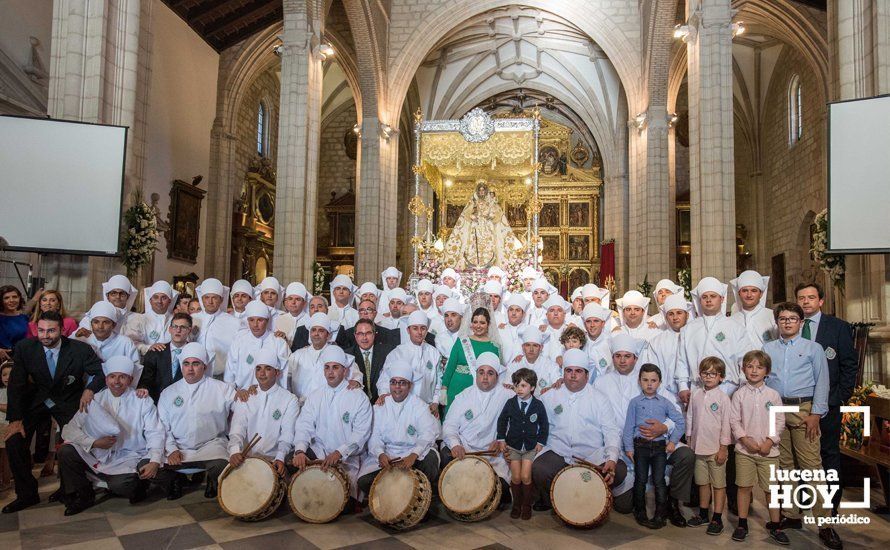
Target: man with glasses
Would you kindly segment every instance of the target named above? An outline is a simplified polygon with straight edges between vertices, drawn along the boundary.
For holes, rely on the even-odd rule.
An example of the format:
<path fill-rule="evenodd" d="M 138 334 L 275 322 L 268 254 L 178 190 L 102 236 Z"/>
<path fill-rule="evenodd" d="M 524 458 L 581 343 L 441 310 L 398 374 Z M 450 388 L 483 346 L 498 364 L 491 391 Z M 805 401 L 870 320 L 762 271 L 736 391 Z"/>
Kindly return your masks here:
<path fill-rule="evenodd" d="M 378 310 L 374 301 L 367 299 L 362 299 L 358 306 L 359 320 L 365 319 L 371 321 L 374 328 L 375 341 L 385 344 L 392 347 L 399 344 L 399 332 L 387 328 L 374 322 L 377 315 Z M 344 349 L 348 349 L 354 347 L 356 343 L 355 332 L 355 327 L 347 329 L 342 329 L 338 332 L 335 343 Z"/>
<path fill-rule="evenodd" d="M 817 343 L 803 337 L 801 333 L 805 313 L 798 304 L 787 302 L 778 305 L 774 310 L 779 333 L 779 339 L 766 343 L 762 350 L 770 356 L 772 369 L 766 380 L 766 384 L 778 392 L 782 398 L 782 405 L 799 407 L 798 412 L 785 412 L 785 429 L 781 435 L 779 464 L 782 470 L 800 469 L 813 471 L 823 469 L 820 448 L 820 420 L 828 411 L 829 382 L 828 363 L 822 347 Z M 785 529 L 802 529 L 801 510 L 791 507 L 783 507 L 781 527 Z M 841 540 L 833 528 L 819 528 L 820 539 L 826 547 L 838 550 L 842 548 Z M 811 512 L 815 518 L 830 516 L 831 506 L 826 509 L 818 496 Z"/>
<path fill-rule="evenodd" d="M 352 329 L 354 344 L 344 351 L 356 358 L 356 367 L 361 371 L 364 390 L 372 403 L 377 401 L 378 397 L 377 383 L 387 357 L 392 348 L 386 341 L 385 334 L 383 339 L 378 339 L 378 334 L 386 330 L 376 326 L 371 319 L 365 318 L 359 320 Z M 363 306 L 371 305 L 371 302 L 362 302 Z"/>
<path fill-rule="evenodd" d="M 182 378 L 181 363 L 181 355 L 182 349 L 188 342 L 192 326 L 192 320 L 190 315 L 186 313 L 175 313 L 168 327 L 170 342 L 162 349 L 153 349 L 146 353 L 143 359 L 143 371 L 137 385 L 138 389 L 147 391 L 156 404 L 162 391 Z"/>

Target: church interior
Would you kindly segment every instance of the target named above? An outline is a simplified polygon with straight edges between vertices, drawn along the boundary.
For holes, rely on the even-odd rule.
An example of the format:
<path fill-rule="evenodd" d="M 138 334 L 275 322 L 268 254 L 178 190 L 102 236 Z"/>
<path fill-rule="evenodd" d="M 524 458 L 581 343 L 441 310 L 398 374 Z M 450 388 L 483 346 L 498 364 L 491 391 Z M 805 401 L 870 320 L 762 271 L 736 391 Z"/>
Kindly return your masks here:
<path fill-rule="evenodd" d="M 452 266 L 468 276 L 492 266 L 539 269 L 565 298 L 588 282 L 611 289 L 613 298 L 634 289 L 648 296 L 659 279 L 672 279 L 688 289 L 705 275 L 728 281 L 747 269 L 769 276 L 768 304 L 794 301 L 797 284 L 817 281 L 826 291 L 824 309 L 859 326 L 862 380 L 890 385 L 890 253 L 822 255 L 828 194 L 828 103 L 890 94 L 890 1 L 826 0 L 250 0 L 3 0 L 0 4 L 0 114 L 127 126 L 122 212 L 146 204 L 157 226 L 158 246 L 138 266 L 125 265 L 124 258 L 0 249 L 0 284 L 20 285 L 29 270 L 43 287 L 62 290 L 69 313 L 80 315 L 100 296 L 102 283 L 115 273 L 127 273 L 136 288 L 164 279 L 187 294 L 208 277 L 257 284 L 269 275 L 323 293 L 336 275 L 377 283 L 387 266 L 433 279 Z M 358 515 L 327 525 L 300 524 L 283 511 L 266 522 L 242 525 L 193 493 L 174 505 L 162 500 L 143 508 L 119 509 L 110 501 L 74 518 L 62 518 L 61 509 L 40 507 L 0 521 L 3 548 L 149 548 L 357 547 L 365 548 L 632 547 L 707 546 L 709 541 L 670 528 L 654 534 L 621 517 L 596 531 L 569 531 L 543 514 L 517 528 L 504 517 L 469 525 L 438 518 L 409 533 L 396 533 Z M 886 509 L 868 525 L 844 530 L 848 548 L 877 545 L 888 533 Z M 814 531 L 796 539 L 795 548 L 819 544 Z M 17 188 L 3 184 L 4 201 L 16 201 Z M 485 143 L 466 141 L 489 125 Z M 760 526 L 756 544 L 769 544 Z"/>

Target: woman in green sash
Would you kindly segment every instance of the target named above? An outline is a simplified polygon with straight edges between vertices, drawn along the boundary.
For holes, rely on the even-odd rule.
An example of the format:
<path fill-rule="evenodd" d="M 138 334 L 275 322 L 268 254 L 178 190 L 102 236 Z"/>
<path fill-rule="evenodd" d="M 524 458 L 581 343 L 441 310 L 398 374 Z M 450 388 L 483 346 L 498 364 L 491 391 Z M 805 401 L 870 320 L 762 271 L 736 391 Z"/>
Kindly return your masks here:
<path fill-rule="evenodd" d="M 500 352 L 498 345 L 493 341 L 492 329 L 496 330 L 491 321 L 491 314 L 487 308 L 479 307 L 473 311 L 469 326 L 462 327 L 460 335 L 453 346 L 443 375 L 441 394 L 446 396 L 445 413 L 447 413 L 448 407 L 459 393 L 473 384 L 475 379 L 476 357 L 483 352 L 491 352 L 499 356 Z"/>

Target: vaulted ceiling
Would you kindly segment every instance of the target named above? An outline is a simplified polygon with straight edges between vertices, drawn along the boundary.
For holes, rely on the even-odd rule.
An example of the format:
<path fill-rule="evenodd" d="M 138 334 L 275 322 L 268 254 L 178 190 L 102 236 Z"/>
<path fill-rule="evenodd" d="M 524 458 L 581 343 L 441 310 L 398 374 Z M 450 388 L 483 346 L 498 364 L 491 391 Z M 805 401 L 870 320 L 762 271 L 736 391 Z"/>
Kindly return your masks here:
<path fill-rule="evenodd" d="M 216 51 L 221 51 L 233 45 L 270 25 L 282 20 L 283 16 L 282 0 L 162 0 Z"/>

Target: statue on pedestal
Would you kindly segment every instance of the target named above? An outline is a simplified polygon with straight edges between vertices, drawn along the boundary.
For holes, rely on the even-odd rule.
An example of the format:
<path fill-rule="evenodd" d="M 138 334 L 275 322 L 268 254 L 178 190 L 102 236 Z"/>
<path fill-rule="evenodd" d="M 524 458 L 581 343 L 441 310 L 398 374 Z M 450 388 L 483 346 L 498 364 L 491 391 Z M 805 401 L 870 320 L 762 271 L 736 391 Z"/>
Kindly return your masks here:
<path fill-rule="evenodd" d="M 473 195 L 458 218 L 451 235 L 445 246 L 443 254 L 443 263 L 459 271 L 505 265 L 511 256 L 514 243 L 516 239 L 504 212 L 486 183 L 480 180 L 477 184 Z"/>

